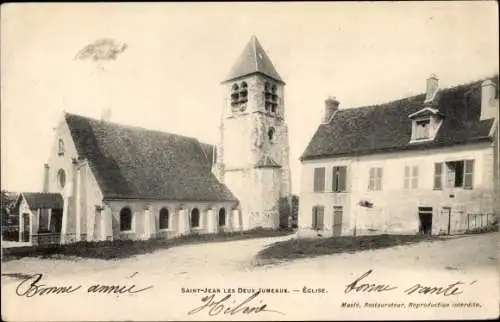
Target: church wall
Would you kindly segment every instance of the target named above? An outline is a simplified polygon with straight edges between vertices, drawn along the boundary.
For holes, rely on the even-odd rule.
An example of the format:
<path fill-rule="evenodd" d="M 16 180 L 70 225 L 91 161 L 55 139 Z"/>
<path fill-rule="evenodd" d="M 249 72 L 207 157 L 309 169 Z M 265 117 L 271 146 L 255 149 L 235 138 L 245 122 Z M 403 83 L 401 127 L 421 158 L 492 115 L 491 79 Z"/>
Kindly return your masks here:
<path fill-rule="evenodd" d="M 214 233 L 218 231 L 236 231 L 240 229 L 239 224 L 234 225 L 231 219 L 232 213 L 232 209 L 236 206 L 236 202 L 191 202 L 169 201 L 149 201 L 135 200 L 133 201 L 107 201 L 110 208 L 112 220 L 112 229 L 113 239 L 131 239 L 133 240 L 155 238 L 166 239 L 194 233 L 204 234 L 207 233 Z M 129 207 L 133 213 L 132 226 L 132 230 L 127 232 L 120 232 L 120 211 L 125 207 Z M 160 210 L 164 208 L 168 209 L 169 217 L 169 223 L 168 228 L 160 229 Z M 200 227 L 189 227 L 191 213 L 194 208 L 199 209 Z M 217 219 L 220 208 L 226 208 L 226 225 L 218 230 Z"/>

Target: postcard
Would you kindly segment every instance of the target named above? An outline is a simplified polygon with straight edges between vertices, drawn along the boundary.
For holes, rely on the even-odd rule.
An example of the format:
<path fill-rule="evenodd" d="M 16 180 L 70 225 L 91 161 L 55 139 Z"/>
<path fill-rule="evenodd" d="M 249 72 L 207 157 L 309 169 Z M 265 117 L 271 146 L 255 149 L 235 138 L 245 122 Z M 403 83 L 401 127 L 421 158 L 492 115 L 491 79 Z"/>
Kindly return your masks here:
<path fill-rule="evenodd" d="M 498 224 L 500 213 L 499 64 L 498 4 L 492 1 L 428 2 L 376 2 L 142 3 L 7 3 L 1 7 L 1 201 L 2 222 L 1 319 L 8 321 L 238 321 L 492 319 L 499 317 Z"/>

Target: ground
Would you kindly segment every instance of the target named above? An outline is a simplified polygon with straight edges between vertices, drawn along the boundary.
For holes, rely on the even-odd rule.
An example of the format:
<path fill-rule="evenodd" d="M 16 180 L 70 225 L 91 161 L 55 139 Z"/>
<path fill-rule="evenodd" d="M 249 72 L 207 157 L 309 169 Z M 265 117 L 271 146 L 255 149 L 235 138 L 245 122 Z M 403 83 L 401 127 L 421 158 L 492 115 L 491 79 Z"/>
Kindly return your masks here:
<path fill-rule="evenodd" d="M 345 286 L 369 270 L 373 270 L 367 282 L 410 286 L 416 283 L 449 284 L 456 280 L 463 281 L 465 289 L 461 299 L 483 299 L 488 292 L 488 300 L 482 304 L 483 309 L 490 305 L 498 312 L 498 232 L 479 235 L 459 236 L 440 241 L 425 242 L 351 254 L 339 254 L 296 260 L 276 265 L 256 265 L 255 255 L 263 248 L 275 242 L 294 238 L 290 236 L 182 246 L 121 260 L 69 259 L 49 260 L 34 258 L 26 258 L 2 263 L 2 303 L 9 298 L 9 310 L 1 312 L 17 315 L 22 319 L 30 320 L 30 310 L 18 311 L 13 309 L 30 300 L 40 301 L 40 305 L 63 304 L 66 309 L 76 308 L 72 315 L 64 310 L 50 311 L 52 319 L 75 319 L 76 310 L 87 319 L 173 319 L 177 320 L 206 319 L 208 315 L 187 316 L 186 312 L 200 301 L 202 294 L 182 294 L 181 287 L 188 288 L 287 288 L 302 291 L 304 286 L 314 289 L 325 288 L 328 294 L 313 294 L 294 299 L 293 295 L 274 294 L 265 301 L 288 315 L 294 310 L 293 318 L 332 318 L 328 311 L 307 311 L 319 305 L 332 306 L 336 311 L 336 318 L 353 318 L 359 313 L 339 309 L 341 300 L 345 297 Z M 15 296 L 15 289 L 20 280 L 11 276 L 18 274 L 28 274 L 43 273 L 46 285 L 81 284 L 85 287 L 94 283 L 135 283 L 137 287 L 153 285 L 153 289 L 131 296 L 90 296 L 86 294 L 26 298 Z M 95 310 L 89 308 L 110 304 L 115 309 Z M 266 313 L 260 317 L 267 319 L 280 319 L 279 315 Z M 462 312 L 455 310 L 462 317 L 479 312 L 472 310 Z M 384 311 L 371 313 L 370 318 L 383 317 Z M 85 301 L 73 301 L 77 296 L 85 297 Z M 358 294 L 353 294 L 351 300 L 357 299 Z M 297 310 L 300 303 L 302 310 Z"/>

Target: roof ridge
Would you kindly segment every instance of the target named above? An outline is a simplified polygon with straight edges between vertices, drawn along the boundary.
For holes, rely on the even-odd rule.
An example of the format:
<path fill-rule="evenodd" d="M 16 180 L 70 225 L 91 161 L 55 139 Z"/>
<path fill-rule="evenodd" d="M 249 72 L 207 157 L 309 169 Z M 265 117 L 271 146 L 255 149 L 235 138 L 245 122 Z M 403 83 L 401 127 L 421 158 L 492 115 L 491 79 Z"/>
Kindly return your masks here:
<path fill-rule="evenodd" d="M 133 125 L 121 123 L 108 121 L 104 121 L 99 119 L 94 118 L 77 114 L 65 112 L 67 115 L 81 118 L 100 123 L 118 127 L 126 129 L 136 130 L 140 130 L 150 132 L 154 132 L 174 136 L 180 138 L 190 139 L 195 140 L 203 144 L 209 144 L 211 143 L 206 143 L 199 140 L 198 138 L 181 134 L 170 132 L 163 131 L 156 129 L 147 128 L 142 126 Z"/>
<path fill-rule="evenodd" d="M 386 105 L 393 104 L 397 102 L 406 100 L 411 99 L 415 99 L 420 96 L 425 95 L 425 91 L 420 93 L 402 97 L 397 99 L 389 100 L 380 103 L 369 105 L 355 106 L 344 109 L 340 109 L 339 111 L 343 111 L 353 109 L 374 108 Z M 469 87 L 478 83 L 494 78 L 498 78 L 498 74 L 495 75 L 478 79 L 474 81 L 469 81 L 449 86 L 442 88 L 437 89 L 444 92 L 465 87 Z"/>

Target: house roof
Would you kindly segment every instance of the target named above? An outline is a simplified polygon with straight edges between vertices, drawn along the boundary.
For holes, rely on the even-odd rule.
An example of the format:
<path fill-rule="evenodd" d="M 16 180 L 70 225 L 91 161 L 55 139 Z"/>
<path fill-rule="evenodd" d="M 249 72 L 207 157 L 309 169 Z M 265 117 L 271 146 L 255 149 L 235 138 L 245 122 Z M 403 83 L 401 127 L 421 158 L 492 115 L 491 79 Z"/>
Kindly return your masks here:
<path fill-rule="evenodd" d="M 256 73 L 261 73 L 279 82 L 284 83 L 262 46 L 255 35 L 253 35 L 229 73 L 225 81 L 233 80 L 245 76 Z"/>
<path fill-rule="evenodd" d="M 420 143 L 410 143 L 412 127 L 412 121 L 409 116 L 425 108 L 425 93 L 378 105 L 337 110 L 328 123 L 319 126 L 301 157 L 301 160 L 340 156 L 360 155 L 396 151 L 433 148 L 491 140 L 490 131 L 494 123 L 494 119 L 480 120 L 482 80 L 442 90 L 441 89 L 435 107 L 442 116 L 443 120 L 434 140 Z M 489 79 L 493 80 L 498 88 L 498 75 Z"/>
<path fill-rule="evenodd" d="M 18 197 L 24 197 L 29 206 L 31 210 L 38 209 L 63 209 L 63 204 L 64 204 L 62 195 L 58 193 L 29 192 L 22 192 Z"/>
<path fill-rule="evenodd" d="M 199 201 L 236 201 L 236 198 L 226 186 L 218 181 L 211 171 L 215 153 L 212 145 L 201 143 L 194 138 L 136 127 L 117 124 L 66 113 L 65 117 L 78 153 L 79 157 L 87 159 L 99 185 L 105 199 L 141 199 L 164 200 Z"/>

